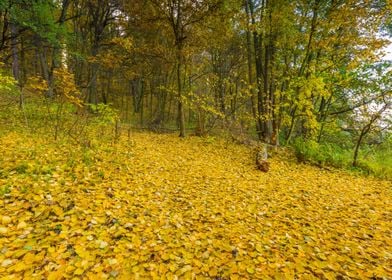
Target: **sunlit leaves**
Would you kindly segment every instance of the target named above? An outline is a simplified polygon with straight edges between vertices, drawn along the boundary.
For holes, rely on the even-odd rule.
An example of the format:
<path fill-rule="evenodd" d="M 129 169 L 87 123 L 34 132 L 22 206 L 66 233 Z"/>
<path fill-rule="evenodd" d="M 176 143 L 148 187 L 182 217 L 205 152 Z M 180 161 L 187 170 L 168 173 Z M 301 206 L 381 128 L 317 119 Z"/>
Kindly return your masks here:
<path fill-rule="evenodd" d="M 13 90 L 14 89 L 16 84 L 17 84 L 16 80 L 10 75 L 6 73 L 3 70 L 4 64 L 2 63 L 0 63 L 0 92 L 9 91 Z"/>
<path fill-rule="evenodd" d="M 28 78 L 24 88 L 24 90 L 26 90 L 29 92 L 37 94 L 44 94 L 48 89 L 48 83 L 42 77 L 38 76 L 32 76 Z"/>
<path fill-rule="evenodd" d="M 54 75 L 55 79 L 54 80 L 55 92 L 57 97 L 80 107 L 82 106 L 82 96 L 75 84 L 74 77 L 67 69 L 63 68 L 59 68 L 54 70 Z"/>

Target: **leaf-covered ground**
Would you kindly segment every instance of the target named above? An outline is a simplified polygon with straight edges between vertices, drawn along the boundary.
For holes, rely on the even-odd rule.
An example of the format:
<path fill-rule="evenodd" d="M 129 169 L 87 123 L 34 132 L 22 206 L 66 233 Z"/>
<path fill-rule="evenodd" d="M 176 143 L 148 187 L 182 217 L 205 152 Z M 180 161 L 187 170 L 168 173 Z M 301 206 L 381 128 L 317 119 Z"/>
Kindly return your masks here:
<path fill-rule="evenodd" d="M 390 182 L 355 176 L 339 171 L 332 172 L 276 158 L 272 159 L 271 170 L 266 174 L 256 171 L 250 149 L 218 140 L 197 138 L 180 139 L 175 136 L 137 133 L 115 145 L 95 143 L 90 150 L 70 145 L 49 143 L 44 138 L 30 137 L 9 133 L 0 137 L 0 279 L 60 279 L 64 278 L 121 279 L 369 279 L 392 279 L 392 187 Z"/>

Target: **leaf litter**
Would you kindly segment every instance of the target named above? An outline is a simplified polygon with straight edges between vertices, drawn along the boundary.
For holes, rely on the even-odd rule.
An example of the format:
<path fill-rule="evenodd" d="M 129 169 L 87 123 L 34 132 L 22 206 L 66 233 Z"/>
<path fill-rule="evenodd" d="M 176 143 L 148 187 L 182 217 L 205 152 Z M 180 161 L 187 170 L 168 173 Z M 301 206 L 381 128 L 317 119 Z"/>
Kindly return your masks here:
<path fill-rule="evenodd" d="M 280 157 L 272 157 L 270 173 L 262 173 L 255 168 L 251 151 L 247 148 L 217 139 L 190 138 L 180 139 L 173 135 L 134 133 L 130 142 L 123 138 L 118 144 L 101 143 L 88 150 L 65 143 L 52 143 L 42 137 L 32 137 L 13 132 L 2 136 L 0 142 L 0 279 L 260 279 L 392 279 L 392 189 L 391 182 L 358 176 L 341 171 L 331 171 L 296 163 Z"/>

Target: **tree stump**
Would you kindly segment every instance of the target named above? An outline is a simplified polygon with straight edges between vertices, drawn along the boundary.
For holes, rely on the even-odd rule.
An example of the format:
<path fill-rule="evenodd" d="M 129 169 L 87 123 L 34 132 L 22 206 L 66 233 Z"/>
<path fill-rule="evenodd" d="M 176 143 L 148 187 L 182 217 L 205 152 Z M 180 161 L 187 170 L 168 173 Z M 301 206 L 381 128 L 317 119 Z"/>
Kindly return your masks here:
<path fill-rule="evenodd" d="M 258 149 L 256 153 L 256 165 L 257 169 L 263 172 L 268 172 L 269 170 L 270 165 L 268 161 L 267 160 L 268 158 L 267 147 L 264 145 Z"/>

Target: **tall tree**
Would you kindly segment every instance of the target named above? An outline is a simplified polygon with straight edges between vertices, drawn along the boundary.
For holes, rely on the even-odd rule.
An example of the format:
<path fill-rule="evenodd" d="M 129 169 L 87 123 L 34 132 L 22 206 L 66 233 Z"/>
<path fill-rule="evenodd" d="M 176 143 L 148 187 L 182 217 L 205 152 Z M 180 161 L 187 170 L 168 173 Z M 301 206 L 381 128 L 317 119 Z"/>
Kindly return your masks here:
<path fill-rule="evenodd" d="M 193 27 L 207 18 L 206 17 L 211 16 L 212 12 L 216 10 L 220 2 L 221 1 L 201 1 L 177 0 L 171 0 L 161 1 L 151 0 L 158 12 L 157 20 L 160 20 L 171 28 L 175 46 L 176 48 L 176 62 L 177 88 L 178 110 L 178 119 L 180 130 L 180 137 L 185 137 L 185 126 L 184 103 L 182 75 L 183 69 L 185 63 L 184 56 L 184 49 L 186 41 L 192 34 Z"/>

